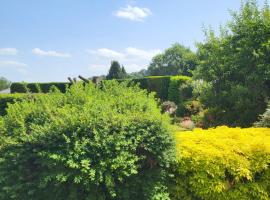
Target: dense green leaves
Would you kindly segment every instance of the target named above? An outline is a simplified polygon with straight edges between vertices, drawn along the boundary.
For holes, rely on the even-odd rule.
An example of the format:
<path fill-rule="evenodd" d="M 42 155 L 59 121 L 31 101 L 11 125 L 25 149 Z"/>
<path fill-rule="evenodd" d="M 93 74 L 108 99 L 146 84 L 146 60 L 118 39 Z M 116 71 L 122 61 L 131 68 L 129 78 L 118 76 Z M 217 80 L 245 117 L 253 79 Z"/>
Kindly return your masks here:
<path fill-rule="evenodd" d="M 192 75 L 192 71 L 196 68 L 197 62 L 196 54 L 195 54 L 189 49 L 177 43 L 173 45 L 172 46 L 172 47 L 167 49 L 163 54 L 160 54 L 154 57 L 148 68 L 147 73 L 152 76 L 177 75 L 183 75 L 188 76 Z"/>
<path fill-rule="evenodd" d="M 10 81 L 9 81 L 5 78 L 4 77 L 0 77 L 0 91 L 4 90 L 10 87 Z"/>
<path fill-rule="evenodd" d="M 31 95 L 21 94 L 0 94 L 0 116 L 2 116 L 6 114 L 6 110 L 9 104 L 15 103 L 17 101 L 22 101 L 22 100 L 27 98 L 31 98 Z"/>
<path fill-rule="evenodd" d="M 116 61 L 112 61 L 111 63 L 111 67 L 110 67 L 108 75 L 107 74 L 106 79 L 110 80 L 113 79 L 123 79 L 127 77 L 127 74 L 123 65 L 122 68 L 119 63 Z"/>
<path fill-rule="evenodd" d="M 125 82 L 120 84 L 115 81 L 107 81 L 102 84 L 100 89 L 91 84 L 84 86 L 80 84 L 75 84 L 64 94 L 56 91 L 48 94 L 43 94 L 27 101 L 19 102 L 9 106 L 7 115 L 0 119 L 1 144 L 0 149 L 0 199 L 73 199 L 167 199 L 168 195 L 164 178 L 168 177 L 167 169 L 174 157 L 174 144 L 170 133 L 168 116 L 162 115 L 153 96 L 135 86 L 127 87 Z"/>
<path fill-rule="evenodd" d="M 233 18 L 226 27 L 222 29 L 219 38 L 211 30 L 206 35 L 206 42 L 198 45 L 198 53 L 200 64 L 197 70 L 197 78 L 205 80 L 209 83 L 209 87 L 202 92 L 202 99 L 204 104 L 209 108 L 214 109 L 219 116 L 214 125 L 226 124 L 233 126 L 250 126 L 265 109 L 267 101 L 270 95 L 268 82 L 270 78 L 270 62 L 269 58 L 270 54 L 270 14 L 269 7 L 266 5 L 263 9 L 259 9 L 255 1 L 249 0 L 243 4 L 240 11 L 232 13 Z"/>

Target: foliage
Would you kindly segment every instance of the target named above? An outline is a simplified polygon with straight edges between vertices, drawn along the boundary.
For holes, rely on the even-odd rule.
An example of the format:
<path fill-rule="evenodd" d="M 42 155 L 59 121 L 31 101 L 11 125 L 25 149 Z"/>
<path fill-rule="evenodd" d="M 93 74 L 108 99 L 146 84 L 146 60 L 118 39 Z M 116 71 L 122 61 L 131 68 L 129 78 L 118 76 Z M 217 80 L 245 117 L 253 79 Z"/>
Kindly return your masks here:
<path fill-rule="evenodd" d="M 33 199 L 37 200 L 47 199 L 66 200 L 87 199 L 91 200 L 114 199 L 168 199 L 168 194 L 165 182 L 168 174 L 167 169 L 175 156 L 174 144 L 169 127 L 169 119 L 167 115 L 162 115 L 153 96 L 135 86 L 127 87 L 127 82 L 106 81 L 101 84 L 101 89 L 92 84 L 85 85 L 78 83 L 68 88 L 66 93 L 55 91 L 48 94 L 41 94 L 29 101 L 16 102 L 8 107 L 6 115 L 0 119 L 1 144 L 0 149 L 0 199 Z"/>
<path fill-rule="evenodd" d="M 139 78 L 145 78 L 143 77 L 148 76 L 148 73 L 146 69 L 143 69 L 137 72 L 133 72 L 129 74 L 128 75 L 129 78 L 134 78 L 132 79 Z"/>
<path fill-rule="evenodd" d="M 34 93 L 38 93 L 42 92 L 43 93 L 48 93 L 50 90 L 52 86 L 54 86 L 58 88 L 61 92 L 65 92 L 66 91 L 66 87 L 70 86 L 70 83 L 64 82 L 60 82 L 42 83 L 27 83 L 21 82 L 23 83 L 12 83 L 10 89 L 12 94 L 13 93 L 25 93 L 29 92 Z"/>
<path fill-rule="evenodd" d="M 177 112 L 177 116 L 181 116 L 182 117 L 186 116 L 190 116 L 191 114 L 188 109 L 187 104 L 189 102 L 193 99 L 193 94 L 192 96 L 193 88 L 193 82 L 192 78 L 185 76 L 172 76 L 170 82 L 168 94 L 168 99 L 176 103 L 178 107 Z"/>
<path fill-rule="evenodd" d="M 263 199 L 268 200 L 270 197 L 270 142 L 270 128 L 251 128 L 245 129 L 223 127 L 214 129 L 204 130 L 200 129 L 196 129 L 192 132 L 180 132 L 176 133 L 177 157 L 178 162 L 175 173 L 175 182 L 172 186 L 172 199 L 187 199 L 191 200 L 202 199 L 228 200 L 251 199 Z"/>
<path fill-rule="evenodd" d="M 119 63 L 116 61 L 112 61 L 111 63 L 111 67 L 110 67 L 108 75 L 107 74 L 106 79 L 110 80 L 113 79 L 123 79 L 127 77 L 127 74 L 123 65 L 122 68 Z"/>
<path fill-rule="evenodd" d="M 173 102 L 169 101 L 166 101 L 161 104 L 161 109 L 163 113 L 167 113 L 171 115 L 174 115 L 177 109 L 177 105 Z"/>
<path fill-rule="evenodd" d="M 132 79 L 132 82 L 139 84 L 142 89 L 146 89 L 150 92 L 154 92 L 156 93 L 156 97 L 160 98 L 163 102 L 164 101 L 168 100 L 168 92 L 170 81 L 170 76 L 150 76 L 148 77 L 147 77 L 139 79 Z"/>
<path fill-rule="evenodd" d="M 251 125 L 266 108 L 267 99 L 270 97 L 269 76 L 270 78 L 270 62 L 269 58 L 270 54 L 270 11 L 267 4 L 260 10 L 255 0 L 247 0 L 242 6 L 239 12 L 233 12 L 231 21 L 221 31 L 220 36 L 216 37 L 213 31 L 206 31 L 206 42 L 198 44 L 198 55 L 200 62 L 195 74 L 197 78 L 202 79 L 208 82 L 208 86 L 201 92 L 203 103 L 207 108 L 216 110 L 220 114 L 219 121 L 215 121 L 214 125 L 226 124 L 232 126 L 239 126 L 246 127 Z"/>
<path fill-rule="evenodd" d="M 186 94 L 181 93 L 184 92 L 179 90 L 181 90 L 181 86 L 185 84 L 189 81 L 191 81 L 191 78 L 186 76 L 172 76 L 170 79 L 170 83 L 168 91 L 168 99 L 171 101 L 175 102 L 177 104 L 183 101 L 183 99 Z"/>
<path fill-rule="evenodd" d="M 192 75 L 192 71 L 196 68 L 197 62 L 196 54 L 195 54 L 188 48 L 184 47 L 184 46 L 177 43 L 173 45 L 172 46 L 172 47 L 167 49 L 164 53 L 156 55 L 152 60 L 152 61 L 149 66 L 147 71 L 149 75 L 153 76 L 168 75 L 181 75 L 190 76 Z"/>
<path fill-rule="evenodd" d="M 10 87 L 10 81 L 9 81 L 5 78 L 4 77 L 0 77 L 0 91 L 7 89 Z"/>
<path fill-rule="evenodd" d="M 6 110 L 9 104 L 12 104 L 18 101 L 21 101 L 30 97 L 30 96 L 23 94 L 0 94 L 0 116 L 2 116 L 6 114 Z"/>
<path fill-rule="evenodd" d="M 262 116 L 261 114 L 260 121 L 255 123 L 255 126 L 260 127 L 266 127 L 270 128 L 270 104 L 269 102 L 268 107 L 263 115 Z"/>

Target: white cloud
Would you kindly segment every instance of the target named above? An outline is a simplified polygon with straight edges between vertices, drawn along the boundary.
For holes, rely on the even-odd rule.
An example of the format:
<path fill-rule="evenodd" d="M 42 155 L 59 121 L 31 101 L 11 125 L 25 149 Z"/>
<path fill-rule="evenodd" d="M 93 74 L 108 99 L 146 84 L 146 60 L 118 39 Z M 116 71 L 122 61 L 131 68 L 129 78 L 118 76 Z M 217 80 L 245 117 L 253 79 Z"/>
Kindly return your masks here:
<path fill-rule="evenodd" d="M 27 65 L 27 64 L 15 61 L 0 61 L 0 67 L 26 67 Z"/>
<path fill-rule="evenodd" d="M 106 74 L 110 65 L 111 60 L 116 60 L 120 62 L 120 64 L 123 64 L 128 72 L 132 72 L 147 68 L 150 62 L 153 57 L 162 52 L 159 49 L 145 50 L 132 47 L 128 47 L 123 51 L 118 51 L 106 48 L 103 48 L 95 50 L 88 50 L 86 51 L 92 55 L 91 59 L 93 63 L 89 68 L 93 73 L 98 74 Z"/>
<path fill-rule="evenodd" d="M 145 60 L 149 60 L 156 55 L 161 53 L 161 50 L 157 49 L 153 50 L 143 50 L 132 47 L 128 47 L 126 50 L 127 57 L 128 56 L 132 56 L 136 58 L 144 59 Z"/>
<path fill-rule="evenodd" d="M 107 48 L 103 48 L 95 50 L 87 50 L 88 53 L 99 56 L 99 57 L 106 58 L 113 60 L 126 61 L 132 60 L 136 60 L 143 61 L 141 60 L 148 61 L 152 59 L 152 57 L 162 52 L 158 49 L 148 50 L 144 50 L 132 47 L 127 47 L 124 52 L 121 52 L 113 50 Z"/>
<path fill-rule="evenodd" d="M 0 55 L 16 55 L 18 52 L 19 51 L 15 48 L 0 48 Z"/>
<path fill-rule="evenodd" d="M 54 51 L 53 50 L 45 51 L 38 48 L 34 48 L 32 51 L 32 53 L 39 56 L 43 56 L 56 57 L 61 57 L 66 58 L 71 57 L 71 55 L 67 53 L 63 53 Z"/>
<path fill-rule="evenodd" d="M 109 49 L 105 48 L 100 48 L 102 49 L 94 50 L 87 50 L 88 53 L 97 55 L 98 56 L 109 58 L 117 59 L 121 59 L 124 58 L 125 55 L 119 52 Z"/>
<path fill-rule="evenodd" d="M 118 18 L 123 18 L 128 19 L 134 21 L 142 21 L 147 17 L 152 14 L 150 10 L 151 9 L 146 8 L 142 8 L 134 6 L 134 7 L 129 5 L 125 8 L 120 8 L 117 12 L 116 10 L 115 16 L 120 17 Z"/>

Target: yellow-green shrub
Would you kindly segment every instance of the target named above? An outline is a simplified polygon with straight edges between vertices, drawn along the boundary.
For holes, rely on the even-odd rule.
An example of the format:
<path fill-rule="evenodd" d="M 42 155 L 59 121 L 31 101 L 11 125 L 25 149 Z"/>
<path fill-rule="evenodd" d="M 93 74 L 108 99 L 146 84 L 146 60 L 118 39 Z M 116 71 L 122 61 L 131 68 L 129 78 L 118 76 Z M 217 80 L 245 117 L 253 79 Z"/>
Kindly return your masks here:
<path fill-rule="evenodd" d="M 235 128 L 229 128 L 224 126 L 213 129 L 206 130 L 198 129 L 192 131 L 176 133 L 177 151 L 177 164 L 175 181 L 171 191 L 172 199 L 187 199 L 191 200 L 195 199 L 220 200 L 266 199 L 270 198 L 270 128 L 249 128 L 245 129 Z"/>

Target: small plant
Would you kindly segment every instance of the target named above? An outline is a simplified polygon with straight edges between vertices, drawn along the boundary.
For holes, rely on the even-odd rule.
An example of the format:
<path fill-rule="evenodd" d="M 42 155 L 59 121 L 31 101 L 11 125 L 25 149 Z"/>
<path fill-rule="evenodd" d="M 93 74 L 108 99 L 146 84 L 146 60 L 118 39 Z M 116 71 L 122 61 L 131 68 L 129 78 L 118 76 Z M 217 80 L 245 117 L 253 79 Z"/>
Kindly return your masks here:
<path fill-rule="evenodd" d="M 169 113 L 167 114 L 173 115 L 175 114 L 177 109 L 177 105 L 173 102 L 169 101 L 165 101 L 167 102 L 162 103 L 161 108 L 162 108 L 162 112 L 165 113 Z"/>
<path fill-rule="evenodd" d="M 270 104 L 269 102 L 268 107 L 263 115 L 260 116 L 260 121 L 256 122 L 255 125 L 257 127 L 269 127 L 270 129 Z"/>
<path fill-rule="evenodd" d="M 195 128 L 195 124 L 194 123 L 191 119 L 190 117 L 184 117 L 181 123 L 180 124 L 181 127 L 188 130 L 193 130 Z"/>

